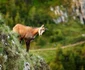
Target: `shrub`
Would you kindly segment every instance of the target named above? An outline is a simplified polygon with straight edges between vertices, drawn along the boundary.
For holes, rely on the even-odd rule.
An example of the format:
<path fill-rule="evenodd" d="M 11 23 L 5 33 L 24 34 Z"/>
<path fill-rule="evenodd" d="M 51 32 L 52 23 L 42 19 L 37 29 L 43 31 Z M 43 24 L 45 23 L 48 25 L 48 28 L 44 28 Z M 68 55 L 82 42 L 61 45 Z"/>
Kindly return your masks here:
<path fill-rule="evenodd" d="M 80 70 L 84 69 L 85 65 L 84 66 L 85 63 L 85 59 L 84 61 L 85 57 L 81 54 L 84 53 L 85 55 L 85 52 L 82 52 L 82 49 L 85 48 L 84 44 L 82 47 L 82 45 L 80 46 L 81 45 L 77 46 L 76 47 L 72 49 L 73 48 L 63 49 L 57 49 L 56 57 L 53 62 L 50 63 L 50 65 L 52 69 L 53 70 Z"/>

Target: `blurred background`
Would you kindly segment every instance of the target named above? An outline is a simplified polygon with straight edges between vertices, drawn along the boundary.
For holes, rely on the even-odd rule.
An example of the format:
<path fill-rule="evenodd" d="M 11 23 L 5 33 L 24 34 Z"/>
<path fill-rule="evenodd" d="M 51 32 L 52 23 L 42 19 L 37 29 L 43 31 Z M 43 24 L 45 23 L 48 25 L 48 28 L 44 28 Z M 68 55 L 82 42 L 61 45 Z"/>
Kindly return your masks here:
<path fill-rule="evenodd" d="M 57 0 L 35 0 L 37 1 L 31 0 L 0 0 L 0 20 L 3 20 L 0 22 L 5 22 L 4 24 L 8 25 L 12 31 L 13 26 L 18 23 L 23 24 L 29 26 L 38 27 L 42 25 L 43 23 L 47 29 L 43 35 L 44 36 L 38 37 L 36 37 L 35 41 L 33 41 L 31 45 L 33 46 L 30 48 L 45 48 L 45 46 L 48 47 L 56 47 L 58 45 L 65 45 L 73 43 L 84 40 L 85 37 L 82 36 L 82 34 L 84 35 L 85 30 L 84 26 L 85 22 L 85 9 L 84 2 L 85 4 L 84 0 L 69 0 L 71 1 L 65 0 L 61 0 L 63 1 Z"/>
<path fill-rule="evenodd" d="M 4 25 L 8 26 L 12 31 L 13 26 L 17 24 L 18 23 L 23 24 L 29 26 L 36 27 L 40 27 L 43 23 L 47 29 L 42 36 L 36 36 L 35 40 L 31 42 L 31 46 L 30 49 L 41 49 L 54 48 L 61 47 L 66 45 L 73 44 L 80 42 L 85 41 L 85 0 L 0 0 L 0 25 L 6 24 Z M 85 70 L 85 66 L 83 61 L 85 61 L 85 54 L 84 50 L 82 49 L 82 47 L 80 51 L 78 47 L 77 51 L 73 52 L 73 50 L 71 51 L 66 51 L 63 53 L 64 52 L 60 49 L 59 49 L 60 51 L 56 50 L 59 52 L 50 51 L 50 53 L 49 58 L 47 58 L 48 56 L 49 51 L 45 51 L 47 52 L 45 54 L 41 54 L 44 52 L 38 53 L 38 52 L 36 53 L 41 55 L 46 58 L 47 63 L 51 66 L 52 70 L 80 70 Z M 81 59 L 81 62 L 79 62 L 80 69 L 79 68 L 77 69 L 77 62 L 80 61 Z M 75 69 L 69 68 L 70 67 L 72 67 L 68 65 L 71 64 L 75 64 L 73 65 Z M 79 52 L 83 51 L 82 53 L 84 56 L 80 56 Z M 56 62 L 58 60 L 63 62 L 59 62 L 57 65 Z M 65 60 L 69 62 L 66 64 L 64 64 Z M 23 48 L 25 48 L 25 44 L 23 42 Z M 82 45 L 80 45 L 77 47 L 81 46 L 85 47 L 84 44 Z M 76 61 L 78 56 L 79 57 L 78 61 L 74 62 Z M 68 69 L 65 65 L 64 67 L 63 64 L 68 66 Z M 51 59 L 50 56 L 54 55 L 53 56 Z M 60 58 L 56 57 L 59 56 L 60 56 Z M 84 57 L 84 58 L 82 58 L 80 57 Z M 53 62 L 50 61 L 53 60 Z M 58 53 L 60 54 L 55 54 Z M 78 50 L 78 54 L 77 52 Z M 71 58 L 71 62 L 70 60 Z"/>

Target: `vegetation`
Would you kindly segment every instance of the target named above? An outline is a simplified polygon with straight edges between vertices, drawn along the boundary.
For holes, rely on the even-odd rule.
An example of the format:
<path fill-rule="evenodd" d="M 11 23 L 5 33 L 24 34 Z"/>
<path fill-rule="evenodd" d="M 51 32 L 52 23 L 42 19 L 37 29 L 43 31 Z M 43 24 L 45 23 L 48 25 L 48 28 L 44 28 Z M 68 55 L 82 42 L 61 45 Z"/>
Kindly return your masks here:
<path fill-rule="evenodd" d="M 46 61 L 50 66 L 51 70 L 84 70 L 85 68 L 85 55 L 84 57 L 85 51 L 84 52 L 85 49 L 85 43 L 81 45 L 72 46 L 65 48 L 60 47 L 62 48 L 59 47 L 55 49 L 57 50 L 49 50 L 51 51 L 47 50 L 37 51 L 38 50 L 34 51 L 31 51 L 31 53 L 33 53 L 41 55 L 43 58 L 44 56 L 44 58 Z"/>
<path fill-rule="evenodd" d="M 10 31 L 9 27 L 3 24 L 3 25 L 0 26 L 0 65 L 3 67 L 0 69 L 5 70 L 20 70 L 24 69 L 24 66 L 26 65 L 24 65 L 27 61 L 30 65 L 30 69 L 33 70 L 42 70 L 40 69 L 45 70 L 49 70 L 49 68 L 48 64 L 46 64 L 45 60 L 43 58 L 36 54 L 36 55 L 32 53 L 30 54 L 29 54 L 24 50 L 19 46 L 21 46 L 20 43 L 19 43 L 17 38 L 15 37 L 17 37 L 15 33 L 14 35 L 14 33 Z"/>
<path fill-rule="evenodd" d="M 53 61 L 53 62 L 50 63 L 50 65 L 52 69 L 53 70 L 84 70 L 85 68 L 85 58 L 84 54 L 85 54 L 84 50 L 85 48 L 85 44 L 77 46 L 64 49 L 59 48 L 58 50 L 57 48 L 56 57 Z"/>

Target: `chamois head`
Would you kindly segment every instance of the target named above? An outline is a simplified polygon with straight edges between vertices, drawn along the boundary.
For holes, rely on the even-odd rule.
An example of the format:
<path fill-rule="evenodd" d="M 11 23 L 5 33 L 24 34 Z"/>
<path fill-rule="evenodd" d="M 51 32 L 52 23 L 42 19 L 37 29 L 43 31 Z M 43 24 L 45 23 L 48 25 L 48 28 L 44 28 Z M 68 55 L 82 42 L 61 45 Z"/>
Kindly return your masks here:
<path fill-rule="evenodd" d="M 39 36 L 43 34 L 45 32 L 45 28 L 43 24 L 39 29 L 38 32 Z"/>

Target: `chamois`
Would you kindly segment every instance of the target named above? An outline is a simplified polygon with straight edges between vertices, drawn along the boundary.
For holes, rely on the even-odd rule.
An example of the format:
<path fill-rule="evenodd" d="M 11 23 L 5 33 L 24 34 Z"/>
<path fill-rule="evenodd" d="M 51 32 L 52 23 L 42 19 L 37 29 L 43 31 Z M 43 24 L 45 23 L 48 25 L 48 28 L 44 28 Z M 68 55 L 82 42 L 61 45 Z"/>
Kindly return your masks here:
<path fill-rule="evenodd" d="M 13 28 L 13 32 L 20 34 L 19 35 L 19 37 L 20 43 L 23 39 L 25 41 L 26 45 L 26 51 L 29 52 L 29 49 L 31 40 L 34 40 L 35 37 L 38 33 L 40 37 L 40 35 L 42 35 L 45 30 L 44 25 L 43 25 L 40 27 L 35 27 L 37 28 L 33 27 L 27 26 L 20 24 L 16 24 Z"/>

